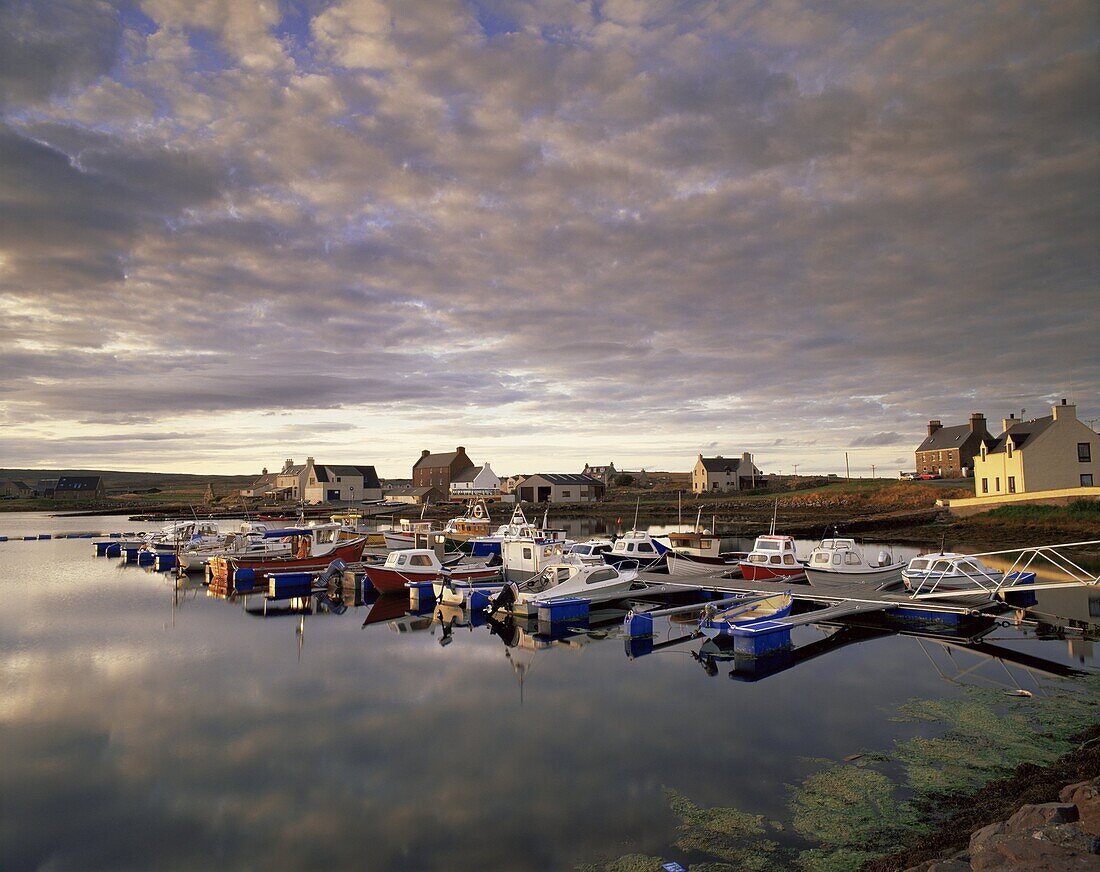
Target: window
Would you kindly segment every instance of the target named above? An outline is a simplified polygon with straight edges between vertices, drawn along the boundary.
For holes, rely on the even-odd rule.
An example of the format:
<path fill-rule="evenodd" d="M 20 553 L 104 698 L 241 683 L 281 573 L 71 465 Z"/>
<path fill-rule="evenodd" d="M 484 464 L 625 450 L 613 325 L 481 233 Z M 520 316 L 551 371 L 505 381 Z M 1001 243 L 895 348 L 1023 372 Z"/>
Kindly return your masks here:
<path fill-rule="evenodd" d="M 1091 447 L 1090 443 L 1086 442 L 1077 444 L 1077 454 L 1079 462 L 1091 462 Z"/>
<path fill-rule="evenodd" d="M 532 559 L 532 549 L 529 547 L 523 547 L 523 559 L 528 560 Z"/>
<path fill-rule="evenodd" d="M 1093 474 L 1080 474 L 1080 483 L 1082 487 L 1089 487 L 1093 486 Z"/>
<path fill-rule="evenodd" d="M 999 477 L 995 477 L 995 492 L 999 493 L 1000 491 L 1000 479 Z"/>
<path fill-rule="evenodd" d="M 1007 443 L 1007 455 L 1010 460 L 1013 456 L 1013 443 L 1010 439 Z"/>
<path fill-rule="evenodd" d="M 571 491 L 567 490 L 562 490 L 561 494 L 563 499 L 564 498 L 570 498 L 571 496 Z"/>
<path fill-rule="evenodd" d="M 989 491 L 988 482 L 988 478 L 981 478 L 981 489 L 983 494 L 988 493 Z"/>
<path fill-rule="evenodd" d="M 640 552 L 653 553 L 655 549 L 647 543 L 639 543 L 637 550 Z"/>
<path fill-rule="evenodd" d="M 841 565 L 841 555 L 836 553 L 832 554 L 832 563 L 837 566 Z"/>
<path fill-rule="evenodd" d="M 787 565 L 795 565 L 795 560 L 792 554 L 786 554 L 783 559 L 783 563 Z"/>
<path fill-rule="evenodd" d="M 1008 493 L 1016 493 L 1016 481 L 1014 476 L 1009 476 L 1007 480 L 1008 488 Z"/>
<path fill-rule="evenodd" d="M 858 555 L 854 552 L 850 552 L 845 555 L 845 564 L 850 565 L 860 565 L 861 561 Z"/>
<path fill-rule="evenodd" d="M 412 555 L 409 561 L 410 565 L 417 566 L 432 566 L 432 561 L 428 555 L 420 554 Z"/>

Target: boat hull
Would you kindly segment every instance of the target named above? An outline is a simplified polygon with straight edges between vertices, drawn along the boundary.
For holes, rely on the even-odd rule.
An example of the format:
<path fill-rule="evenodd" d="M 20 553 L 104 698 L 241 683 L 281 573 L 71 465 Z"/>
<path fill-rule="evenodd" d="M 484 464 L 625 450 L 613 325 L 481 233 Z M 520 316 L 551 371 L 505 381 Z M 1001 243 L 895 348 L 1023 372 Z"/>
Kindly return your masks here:
<path fill-rule="evenodd" d="M 900 563 L 890 566 L 865 568 L 858 571 L 836 571 L 807 567 L 805 571 L 808 581 L 812 584 L 826 582 L 855 582 L 872 586 L 876 589 L 884 589 L 897 586 L 902 583 L 902 572 L 905 565 Z"/>
<path fill-rule="evenodd" d="M 436 582 L 442 580 L 442 574 L 436 570 L 428 572 L 411 572 L 406 569 L 399 570 L 381 566 L 371 566 L 364 570 L 368 579 L 375 589 L 383 593 L 405 591 L 409 583 L 424 582 Z M 448 577 L 453 581 L 463 581 L 500 579 L 500 571 L 496 568 L 480 568 L 467 570 L 451 570 Z"/>
<path fill-rule="evenodd" d="M 740 575 L 741 560 L 726 560 L 719 558 L 710 558 L 679 554 L 670 551 L 666 557 L 669 574 L 680 576 L 709 575 Z"/>
<path fill-rule="evenodd" d="M 666 553 L 661 554 L 653 558 L 641 558 L 631 555 L 605 553 L 602 558 L 606 564 L 616 567 L 636 568 L 640 571 L 655 572 L 668 572 Z"/>
<path fill-rule="evenodd" d="M 211 560 L 211 565 L 227 563 L 234 569 L 251 569 L 258 575 L 262 573 L 323 570 L 338 558 L 346 563 L 360 562 L 367 540 L 363 538 L 340 544 L 323 555 L 313 555 L 302 558 L 230 558 L 223 561 Z"/>
<path fill-rule="evenodd" d="M 710 617 L 705 617 L 700 620 L 700 632 L 711 639 L 735 635 L 737 629 L 744 629 L 763 622 L 778 620 L 789 616 L 793 607 L 793 599 L 789 595 L 781 594 L 767 599 L 753 606 L 748 606 L 740 615 L 738 606 L 727 608 Z"/>
<path fill-rule="evenodd" d="M 805 576 L 806 569 L 803 565 L 791 566 L 782 566 L 744 562 L 740 566 L 743 578 L 750 581 L 772 581 L 777 580 L 786 581 Z"/>

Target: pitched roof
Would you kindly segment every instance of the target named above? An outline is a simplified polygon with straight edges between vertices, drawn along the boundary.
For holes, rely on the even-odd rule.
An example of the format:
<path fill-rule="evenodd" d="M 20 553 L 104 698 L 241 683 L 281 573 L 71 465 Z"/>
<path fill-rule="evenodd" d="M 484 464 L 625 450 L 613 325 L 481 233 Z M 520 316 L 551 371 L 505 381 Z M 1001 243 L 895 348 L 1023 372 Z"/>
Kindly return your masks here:
<path fill-rule="evenodd" d="M 972 432 L 969 423 L 950 427 L 941 427 L 923 441 L 915 451 L 942 450 L 956 448 L 964 444 Z M 986 440 L 988 444 L 993 438 L 989 436 Z"/>
<path fill-rule="evenodd" d="M 329 482 L 328 469 L 327 467 L 314 465 L 314 472 L 318 483 L 325 483 Z"/>
<path fill-rule="evenodd" d="M 526 478 L 541 478 L 553 484 L 563 485 L 567 484 L 590 485 L 597 485 L 602 486 L 602 482 L 592 476 L 584 474 L 564 473 L 538 473 Z"/>
<path fill-rule="evenodd" d="M 55 493 L 58 491 L 75 491 L 96 490 L 102 483 L 100 476 L 60 476 L 55 487 Z"/>
<path fill-rule="evenodd" d="M 277 479 L 278 473 L 268 473 L 257 478 L 249 488 L 252 489 L 266 485 L 274 485 Z"/>
<path fill-rule="evenodd" d="M 1013 425 L 994 441 L 992 447 L 988 449 L 987 453 L 1001 453 L 1005 451 L 1008 438 L 1011 438 L 1015 449 L 1023 447 L 1027 442 L 1032 441 L 1054 423 L 1053 415 L 1029 421 L 1021 421 Z"/>
<path fill-rule="evenodd" d="M 473 482 L 477 475 L 484 469 L 484 465 L 478 465 L 480 466 L 470 467 L 460 472 L 456 477 L 452 479 L 452 484 L 460 484 L 468 482 Z"/>
<path fill-rule="evenodd" d="M 726 458 L 720 456 L 710 458 L 704 457 L 700 459 L 704 466 L 706 472 L 737 472 L 740 468 L 741 462 L 741 458 Z"/>
<path fill-rule="evenodd" d="M 362 476 L 363 480 L 363 487 L 373 489 L 381 487 L 376 471 L 374 466 L 344 465 L 330 466 L 325 467 L 330 477 L 335 476 Z"/>
<path fill-rule="evenodd" d="M 430 453 L 422 456 L 418 459 L 413 468 L 437 468 L 450 466 L 453 461 L 461 455 L 457 452 L 448 452 L 444 453 Z"/>
<path fill-rule="evenodd" d="M 413 487 L 409 486 L 390 489 L 386 490 L 386 497 L 403 496 L 424 496 L 430 492 L 437 492 L 442 498 L 442 493 L 435 486 L 427 486 Z"/>

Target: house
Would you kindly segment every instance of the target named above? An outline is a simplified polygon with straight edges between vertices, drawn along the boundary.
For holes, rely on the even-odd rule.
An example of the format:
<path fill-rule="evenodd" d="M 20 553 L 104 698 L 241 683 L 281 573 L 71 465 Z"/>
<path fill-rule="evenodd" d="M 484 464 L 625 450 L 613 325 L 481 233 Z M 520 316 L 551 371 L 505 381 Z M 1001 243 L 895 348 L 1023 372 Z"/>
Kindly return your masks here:
<path fill-rule="evenodd" d="M 274 494 L 277 487 L 278 474 L 274 473 L 269 473 L 266 467 L 263 468 L 261 476 L 248 487 L 241 489 L 240 496 L 248 498 L 259 498 Z"/>
<path fill-rule="evenodd" d="M 501 481 L 501 492 L 504 494 L 512 494 L 527 476 L 522 474 L 509 476 Z"/>
<path fill-rule="evenodd" d="M 604 496 L 605 484 L 590 475 L 546 473 L 525 477 L 515 492 L 519 502 L 546 503 L 563 503 L 596 502 Z"/>
<path fill-rule="evenodd" d="M 382 488 L 374 466 L 361 465 L 317 465 L 311 456 L 307 461 L 304 474 L 303 497 L 304 501 L 311 504 L 318 504 L 334 502 L 350 502 L 382 499 Z"/>
<path fill-rule="evenodd" d="M 39 497 L 52 498 L 55 490 L 58 479 L 54 478 L 48 479 L 41 479 L 37 481 L 35 489 L 35 495 Z"/>
<path fill-rule="evenodd" d="M 61 500 L 102 500 L 105 496 L 105 489 L 101 476 L 60 476 L 54 489 L 54 499 Z"/>
<path fill-rule="evenodd" d="M 968 424 L 948 427 L 943 427 L 940 420 L 929 420 L 926 438 L 916 450 L 916 473 L 921 474 L 937 474 L 945 478 L 955 478 L 967 476 L 974 470 L 974 456 L 979 454 L 982 445 L 991 446 L 995 440 L 988 431 L 984 414 L 980 412 L 973 412 Z"/>
<path fill-rule="evenodd" d="M 423 487 L 434 486 L 447 494 L 451 482 L 456 480 L 475 465 L 466 454 L 464 447 L 458 446 L 455 452 L 433 454 L 427 450 L 423 450 L 421 456 L 412 467 L 412 487 Z"/>
<path fill-rule="evenodd" d="M 314 462 L 311 456 L 304 465 L 295 465 L 293 459 L 287 459 L 281 471 L 276 475 L 276 484 L 272 496 L 277 498 L 291 500 L 303 500 L 306 478 L 306 469 Z"/>
<path fill-rule="evenodd" d="M 591 476 L 599 480 L 606 486 L 611 485 L 615 477 L 619 474 L 612 462 L 604 466 L 593 466 L 587 463 L 585 465 L 582 474 Z"/>
<path fill-rule="evenodd" d="M 692 492 L 698 494 L 732 491 L 738 491 L 766 486 L 766 479 L 762 479 L 762 472 L 755 466 L 749 453 L 743 453 L 740 458 L 708 457 L 698 455 L 697 462 L 692 472 Z"/>
<path fill-rule="evenodd" d="M 7 496 L 21 498 L 27 498 L 35 495 L 34 489 L 21 480 L 7 480 L 0 483 L 0 494 Z"/>
<path fill-rule="evenodd" d="M 422 505 L 443 502 L 445 498 L 444 493 L 437 488 L 429 486 L 423 487 L 404 486 L 385 491 L 385 499 L 389 501 L 417 505 Z"/>
<path fill-rule="evenodd" d="M 471 467 L 450 482 L 449 491 L 452 499 L 461 499 L 471 497 L 480 497 L 487 498 L 498 497 L 501 492 L 501 480 L 491 469 L 487 461 L 483 466 Z"/>
<path fill-rule="evenodd" d="M 975 492 L 977 497 L 1089 487 L 1094 487 L 1100 480 L 1100 436 L 1076 417 L 1076 406 L 1062 399 L 1060 404 L 1053 405 L 1051 416 L 1027 421 L 1015 419 L 1013 415 L 1003 421 L 1003 432 L 989 447 L 983 445 L 974 462 Z"/>

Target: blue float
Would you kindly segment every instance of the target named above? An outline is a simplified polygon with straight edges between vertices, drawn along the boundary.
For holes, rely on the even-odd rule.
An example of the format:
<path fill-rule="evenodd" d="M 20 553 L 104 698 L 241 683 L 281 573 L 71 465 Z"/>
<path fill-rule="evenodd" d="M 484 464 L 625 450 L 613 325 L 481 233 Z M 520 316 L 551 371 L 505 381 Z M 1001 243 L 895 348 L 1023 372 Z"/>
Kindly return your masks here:
<path fill-rule="evenodd" d="M 175 554 L 167 552 L 159 552 L 156 556 L 154 566 L 159 571 L 166 571 L 175 568 L 177 564 L 177 558 Z"/>
<path fill-rule="evenodd" d="M 545 602 L 538 603 L 538 619 L 540 623 L 545 622 L 553 624 L 568 621 L 587 620 L 589 613 L 589 600 L 577 598 L 563 598 Z"/>
<path fill-rule="evenodd" d="M 410 606 L 412 610 L 419 613 L 434 607 L 435 603 L 435 596 L 432 582 L 428 581 L 418 581 L 414 582 L 408 582 L 406 586 L 409 590 Z"/>
<path fill-rule="evenodd" d="M 758 657 L 791 648 L 791 625 L 780 620 L 761 620 L 742 625 L 734 625 L 731 629 L 735 654 L 752 657 Z"/>
<path fill-rule="evenodd" d="M 25 541 L 37 541 L 37 536 L 35 535 L 26 535 L 22 537 L 24 542 Z"/>
<path fill-rule="evenodd" d="M 232 583 L 234 591 L 241 593 L 247 593 L 251 592 L 255 589 L 256 583 L 255 570 L 250 568 L 236 569 L 233 575 Z"/>
<path fill-rule="evenodd" d="M 8 541 L 8 537 L 6 536 L 0 536 L 0 542 L 4 542 Z"/>
<path fill-rule="evenodd" d="M 108 545 L 104 552 L 104 556 L 109 557 L 120 557 L 122 549 L 120 543 L 108 543 Z"/>
<path fill-rule="evenodd" d="M 156 559 L 156 552 L 150 551 L 139 551 L 137 555 L 137 562 L 139 566 L 150 566 L 154 564 Z"/>
<path fill-rule="evenodd" d="M 98 557 L 106 556 L 108 548 L 116 543 L 108 541 L 93 542 L 95 554 Z"/>
<path fill-rule="evenodd" d="M 629 612 L 624 621 L 624 633 L 628 639 L 652 638 L 653 634 L 653 619 L 651 615 L 644 613 L 637 613 Z"/>
<path fill-rule="evenodd" d="M 483 613 L 489 607 L 490 597 L 486 591 L 479 590 L 475 590 L 470 593 L 468 601 L 468 608 L 471 613 L 478 612 Z"/>
<path fill-rule="evenodd" d="M 1002 591 L 1002 599 L 1006 604 L 1015 608 L 1029 608 L 1037 605 L 1038 600 L 1034 591 L 1029 589 L 1015 590 L 1010 588 Z M 1025 572 L 1013 572 L 1006 576 L 1006 581 L 1014 586 L 1031 586 L 1035 581 L 1037 573 L 1029 571 Z"/>
<path fill-rule="evenodd" d="M 297 597 L 310 595 L 312 591 L 312 583 L 313 575 L 309 572 L 295 572 L 293 573 L 273 573 L 267 575 L 268 585 L 268 597 L 274 599 L 279 599 Z"/>

